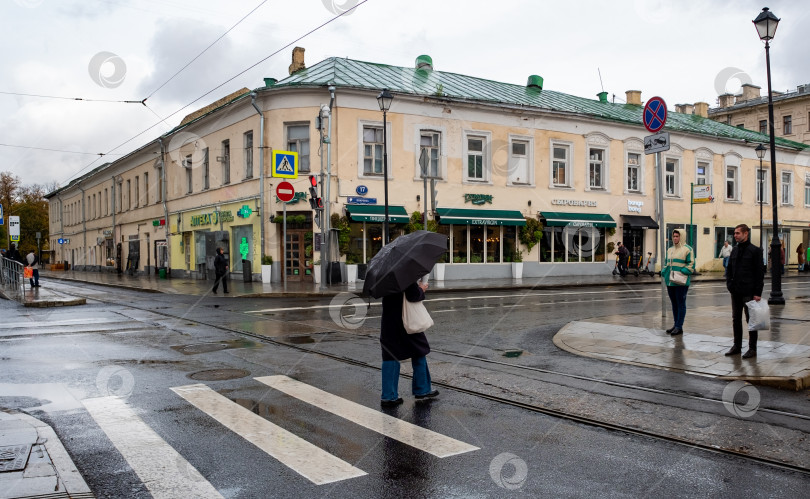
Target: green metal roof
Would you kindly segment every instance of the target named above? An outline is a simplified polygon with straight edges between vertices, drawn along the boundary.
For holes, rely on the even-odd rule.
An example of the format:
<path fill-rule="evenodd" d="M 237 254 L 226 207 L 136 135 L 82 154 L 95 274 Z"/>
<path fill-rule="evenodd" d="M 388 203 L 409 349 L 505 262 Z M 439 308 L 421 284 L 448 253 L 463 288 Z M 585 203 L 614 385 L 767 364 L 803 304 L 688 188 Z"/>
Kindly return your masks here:
<path fill-rule="evenodd" d="M 436 213 L 439 217 L 440 224 L 468 225 L 494 225 L 525 226 L 526 222 L 524 217 L 520 211 L 502 210 L 466 209 L 448 208 L 437 208 Z"/>
<path fill-rule="evenodd" d="M 541 212 L 540 214 L 546 221 L 545 226 L 572 226 L 601 227 L 616 227 L 616 223 L 610 215 L 606 214 L 582 213 L 548 212 Z"/>
<path fill-rule="evenodd" d="M 494 81 L 453 73 L 365 62 L 342 58 L 329 58 L 296 73 L 268 88 L 273 89 L 300 86 L 334 86 L 376 90 L 387 88 L 396 93 L 478 102 L 500 105 L 521 106 L 532 109 L 575 114 L 642 127 L 643 106 L 611 103 L 567 94 L 550 90 Z M 768 141 L 768 136 L 754 131 L 741 129 L 696 115 L 669 112 L 664 131 L 690 133 L 757 143 Z M 810 146 L 776 137 L 777 145 L 802 150 Z"/>
<path fill-rule="evenodd" d="M 385 209 L 384 205 L 346 205 L 346 210 L 349 216 L 352 221 L 383 222 L 385 219 Z M 395 206 L 389 205 L 389 223 L 408 223 L 410 219 L 404 206 Z"/>

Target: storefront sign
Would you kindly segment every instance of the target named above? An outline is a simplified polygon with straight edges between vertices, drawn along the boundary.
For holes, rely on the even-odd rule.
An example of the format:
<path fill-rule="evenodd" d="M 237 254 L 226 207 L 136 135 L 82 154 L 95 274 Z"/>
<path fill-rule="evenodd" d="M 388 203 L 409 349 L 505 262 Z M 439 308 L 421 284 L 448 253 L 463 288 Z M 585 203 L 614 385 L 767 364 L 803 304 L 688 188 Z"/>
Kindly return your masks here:
<path fill-rule="evenodd" d="M 152 221 L 152 225 L 156 227 L 159 226 L 164 226 L 165 224 L 165 219 L 160 219 L 158 220 L 154 220 Z"/>
<path fill-rule="evenodd" d="M 483 219 L 470 219 L 470 225 L 498 225 L 498 221 L 497 221 L 493 219 L 485 219 L 481 218 Z"/>
<path fill-rule="evenodd" d="M 355 197 L 349 196 L 347 200 L 349 204 L 377 204 L 377 199 L 375 198 L 371 198 Z"/>
<path fill-rule="evenodd" d="M 637 201 L 629 200 L 627 201 L 628 205 L 628 211 L 631 212 L 635 212 L 640 213 L 642 207 L 644 203 L 643 201 Z"/>
<path fill-rule="evenodd" d="M 474 205 L 482 205 L 486 203 L 492 204 L 493 195 L 475 194 L 464 194 L 465 202 L 470 202 Z"/>
<path fill-rule="evenodd" d="M 574 206 L 593 207 L 597 207 L 597 201 L 583 200 L 558 199 L 557 199 L 553 199 L 552 202 L 553 205 Z"/>
<path fill-rule="evenodd" d="M 227 222 L 232 222 L 234 219 L 233 215 L 231 211 L 219 211 L 221 212 L 214 211 L 214 212 L 197 215 L 192 215 L 190 224 L 192 227 L 216 224 Z"/>
<path fill-rule="evenodd" d="M 112 230 L 110 229 L 107 229 L 103 230 L 103 235 L 107 238 L 111 238 L 112 236 Z"/>
<path fill-rule="evenodd" d="M 361 196 L 367 195 L 368 191 L 368 187 L 364 185 L 358 185 L 356 189 L 356 193 Z"/>
<path fill-rule="evenodd" d="M 243 205 L 237 212 L 237 216 L 241 218 L 249 218 L 252 213 L 253 212 L 251 208 L 247 205 Z"/>
<path fill-rule="evenodd" d="M 573 221 L 568 224 L 568 227 L 594 227 L 594 226 L 593 222 L 575 221 Z"/>

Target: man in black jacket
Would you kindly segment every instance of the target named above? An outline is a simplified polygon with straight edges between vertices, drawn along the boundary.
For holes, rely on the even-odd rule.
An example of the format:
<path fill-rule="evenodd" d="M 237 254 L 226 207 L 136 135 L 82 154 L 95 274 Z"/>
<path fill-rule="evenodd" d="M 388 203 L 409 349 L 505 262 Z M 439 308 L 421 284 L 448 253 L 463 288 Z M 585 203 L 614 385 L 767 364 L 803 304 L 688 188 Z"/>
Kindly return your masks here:
<path fill-rule="evenodd" d="M 228 294 L 227 280 L 226 276 L 228 268 L 228 262 L 224 255 L 222 248 L 218 247 L 216 250 L 217 255 L 214 260 L 215 276 L 215 283 L 213 287 L 213 293 L 216 294 L 220 282 L 222 282 L 224 293 Z"/>
<path fill-rule="evenodd" d="M 746 224 L 741 224 L 735 227 L 734 237 L 738 244 L 734 248 L 730 256 L 726 274 L 727 288 L 731 294 L 734 343 L 730 350 L 724 354 L 728 356 L 741 354 L 743 332 L 742 327 L 741 314 L 744 309 L 746 321 L 749 321 L 749 312 L 745 302 L 753 300 L 760 301 L 764 284 L 764 277 L 763 254 L 761 249 L 749 241 L 750 229 Z M 749 348 L 742 357 L 748 359 L 756 356 L 756 345 L 758 337 L 758 331 L 749 331 Z"/>

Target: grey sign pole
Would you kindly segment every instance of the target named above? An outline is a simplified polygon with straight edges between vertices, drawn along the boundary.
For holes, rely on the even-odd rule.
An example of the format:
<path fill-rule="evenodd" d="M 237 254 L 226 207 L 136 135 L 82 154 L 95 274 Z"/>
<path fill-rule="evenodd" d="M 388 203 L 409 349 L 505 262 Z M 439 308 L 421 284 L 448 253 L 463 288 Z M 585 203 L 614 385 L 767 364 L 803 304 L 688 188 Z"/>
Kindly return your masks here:
<path fill-rule="evenodd" d="M 663 272 L 667 250 L 665 244 L 666 228 L 664 222 L 664 208 L 663 185 L 663 175 L 661 161 L 661 152 L 656 152 L 657 193 L 658 214 L 659 236 L 659 246 L 660 248 L 659 259 L 661 271 Z M 662 329 L 666 325 L 662 320 L 666 317 L 667 303 L 667 292 L 666 285 L 662 272 L 661 279 L 661 305 Z"/>
<path fill-rule="evenodd" d="M 287 242 L 286 238 L 287 220 L 287 213 L 286 202 L 282 202 L 283 210 L 283 220 L 282 227 L 283 225 L 282 236 L 282 263 L 281 268 L 283 285 L 286 292 L 287 282 L 286 268 L 287 258 Z"/>

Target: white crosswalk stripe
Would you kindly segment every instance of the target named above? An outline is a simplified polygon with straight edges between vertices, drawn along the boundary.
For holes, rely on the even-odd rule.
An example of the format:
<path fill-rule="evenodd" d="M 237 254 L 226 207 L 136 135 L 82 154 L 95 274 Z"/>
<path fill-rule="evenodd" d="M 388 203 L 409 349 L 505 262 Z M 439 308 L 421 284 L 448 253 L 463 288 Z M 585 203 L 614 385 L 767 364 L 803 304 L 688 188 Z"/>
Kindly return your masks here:
<path fill-rule="evenodd" d="M 320 485 L 365 475 L 365 472 L 340 459 L 235 403 L 202 384 L 170 388 L 177 394 L 196 407 L 209 415 L 225 426 L 282 463 L 316 484 Z"/>
<path fill-rule="evenodd" d="M 103 397 L 83 400 L 83 404 L 94 419 L 152 494 L 156 499 L 185 497 L 221 499 L 222 497 L 212 485 L 172 447 L 158 435 L 119 397 Z"/>
<path fill-rule="evenodd" d="M 282 375 L 255 378 L 256 380 L 303 401 L 381 434 L 441 458 L 477 450 L 479 448 L 382 413 Z"/>

